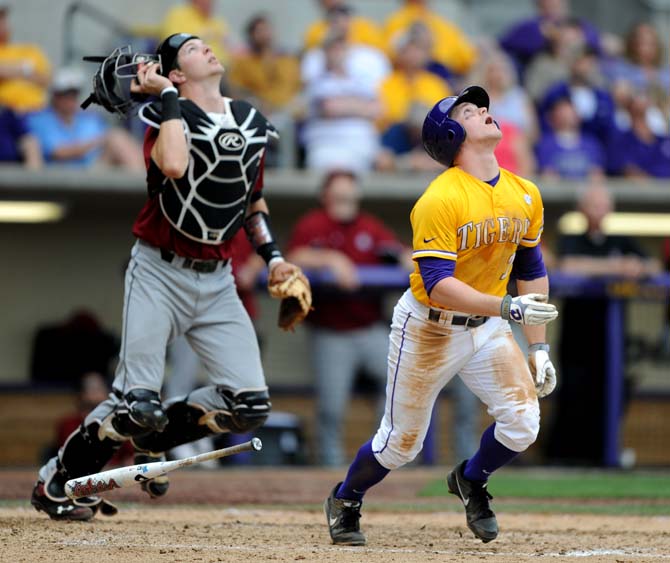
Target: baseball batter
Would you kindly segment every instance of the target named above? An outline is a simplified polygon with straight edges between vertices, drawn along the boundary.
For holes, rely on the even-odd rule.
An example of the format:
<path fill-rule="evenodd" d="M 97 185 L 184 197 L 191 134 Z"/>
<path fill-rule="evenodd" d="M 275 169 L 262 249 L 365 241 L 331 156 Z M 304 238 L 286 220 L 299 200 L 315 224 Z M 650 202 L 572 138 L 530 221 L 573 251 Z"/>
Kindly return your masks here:
<path fill-rule="evenodd" d="M 254 328 L 235 290 L 230 261 L 232 237 L 243 227 L 259 255 L 268 263 L 270 284 L 282 285 L 300 269 L 284 261 L 270 230 L 267 206 L 263 198 L 263 158 L 269 137 L 277 135 L 271 124 L 250 104 L 221 96 L 219 88 L 223 68 L 207 44 L 191 34 L 174 34 L 163 41 L 157 49 L 158 61 L 135 64 L 136 73 L 130 89 L 134 95 L 154 95 L 161 100 L 143 105 L 138 115 L 148 125 L 144 146 L 149 196 L 132 229 L 137 238 L 126 273 L 121 353 L 111 395 L 88 415 L 81 427 L 70 436 L 58 455 L 41 468 L 32 496 L 32 505 L 55 519 L 88 520 L 99 510 L 110 515 L 117 509 L 99 498 L 67 499 L 62 485 L 69 479 L 99 471 L 123 442 L 131 439 L 144 462 L 160 460 L 160 454 L 180 444 L 220 432 L 247 432 L 264 424 L 271 407 Z M 204 364 L 211 384 L 163 403 L 160 396 L 168 342 L 184 334 Z M 129 107 L 122 70 L 138 61 L 129 51 L 117 50 L 104 61 L 95 79 L 92 100 L 113 111 Z M 167 492 L 166 480 L 143 482 L 143 488 L 154 497 Z"/>
<path fill-rule="evenodd" d="M 543 224 L 543 206 L 537 186 L 499 167 L 493 151 L 501 138 L 501 131 L 488 111 L 489 97 L 483 88 L 473 85 L 457 95 L 440 100 L 426 117 L 423 128 L 423 144 L 430 156 L 448 168 L 430 184 L 411 212 L 415 269 L 410 278 L 410 287 L 395 306 L 390 337 L 386 409 L 375 436 L 361 447 L 343 482 L 336 485 L 324 505 L 332 543 L 362 546 L 367 541 L 359 526 L 363 494 L 391 471 L 413 460 L 422 448 L 437 395 L 456 373 L 487 407 L 495 422 L 483 433 L 479 450 L 468 460 L 461 461 L 447 477 L 448 490 L 460 498 L 465 507 L 468 528 L 485 543 L 498 537 L 497 520 L 490 506 L 486 483 L 493 472 L 516 457 L 535 441 L 539 428 L 539 399 L 554 390 L 557 375 L 548 355 L 544 325 L 557 317 L 556 307 L 548 303 L 548 281 L 539 245 Z M 521 324 L 530 345 L 527 362 L 512 336 L 509 321 Z M 512 297 L 505 292 L 510 275 L 516 278 L 520 296 Z"/>

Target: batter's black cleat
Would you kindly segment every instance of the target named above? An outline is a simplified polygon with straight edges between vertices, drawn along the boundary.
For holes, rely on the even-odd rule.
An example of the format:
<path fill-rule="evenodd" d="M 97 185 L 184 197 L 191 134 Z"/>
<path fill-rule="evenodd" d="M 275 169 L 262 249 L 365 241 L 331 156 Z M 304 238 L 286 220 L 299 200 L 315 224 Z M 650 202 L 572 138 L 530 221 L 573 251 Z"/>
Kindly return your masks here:
<path fill-rule="evenodd" d="M 161 475 L 161 476 L 141 482 L 141 489 L 146 492 L 152 499 L 160 498 L 167 494 L 170 485 L 168 475 Z M 135 453 L 134 462 L 137 465 L 142 465 L 150 463 L 166 461 L 165 455 L 156 456 L 143 453 Z"/>
<path fill-rule="evenodd" d="M 335 495 L 342 483 L 338 483 L 324 503 L 324 509 L 329 528 L 330 534 L 333 544 L 342 545 L 361 546 L 366 544 L 366 539 L 364 534 L 360 530 L 359 520 L 361 516 L 360 511 L 362 503 L 358 501 L 336 498 Z"/>
<path fill-rule="evenodd" d="M 463 474 L 467 460 L 465 460 L 454 469 L 447 477 L 447 484 L 450 493 L 459 497 L 465 506 L 467 526 L 476 537 L 487 543 L 495 539 L 498 534 L 498 527 L 495 515 L 491 509 L 489 501 L 493 498 L 487 491 L 486 483 L 482 484 L 467 480 Z"/>
<path fill-rule="evenodd" d="M 36 510 L 45 512 L 51 519 L 60 520 L 86 521 L 92 519 L 95 513 L 93 509 L 87 506 L 79 506 L 66 497 L 62 498 L 51 498 L 47 494 L 44 482 L 39 479 L 36 483 L 31 496 L 31 503 Z"/>

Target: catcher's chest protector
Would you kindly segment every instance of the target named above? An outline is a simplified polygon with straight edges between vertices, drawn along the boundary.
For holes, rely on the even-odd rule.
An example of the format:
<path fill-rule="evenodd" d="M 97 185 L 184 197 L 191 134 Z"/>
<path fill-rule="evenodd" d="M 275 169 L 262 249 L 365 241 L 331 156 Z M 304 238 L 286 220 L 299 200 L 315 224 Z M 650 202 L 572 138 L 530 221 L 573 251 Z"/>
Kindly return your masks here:
<path fill-rule="evenodd" d="M 189 164 L 185 175 L 179 179 L 165 178 L 159 195 L 161 208 L 165 216 L 174 228 L 189 238 L 207 244 L 218 244 L 233 237 L 242 224 L 260 169 L 260 163 L 270 136 L 277 137 L 276 131 L 263 115 L 247 102 L 225 98 L 226 107 L 221 121 L 217 123 L 190 100 L 180 99 L 181 113 L 190 150 Z M 141 119 L 153 127 L 160 127 L 161 116 L 160 104 L 155 102 L 141 107 L 140 114 Z"/>

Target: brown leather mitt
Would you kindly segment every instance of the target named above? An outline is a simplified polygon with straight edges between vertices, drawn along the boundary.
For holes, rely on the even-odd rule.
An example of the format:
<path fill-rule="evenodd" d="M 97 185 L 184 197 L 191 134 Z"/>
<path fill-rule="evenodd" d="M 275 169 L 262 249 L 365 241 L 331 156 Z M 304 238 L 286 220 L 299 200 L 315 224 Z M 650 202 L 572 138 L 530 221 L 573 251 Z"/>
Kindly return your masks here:
<path fill-rule="evenodd" d="M 281 299 L 278 318 L 278 326 L 284 330 L 289 331 L 294 331 L 296 325 L 303 321 L 311 309 L 312 299 L 310 284 L 306 277 L 298 267 L 284 281 L 268 284 L 268 288 L 270 295 L 274 298 Z"/>

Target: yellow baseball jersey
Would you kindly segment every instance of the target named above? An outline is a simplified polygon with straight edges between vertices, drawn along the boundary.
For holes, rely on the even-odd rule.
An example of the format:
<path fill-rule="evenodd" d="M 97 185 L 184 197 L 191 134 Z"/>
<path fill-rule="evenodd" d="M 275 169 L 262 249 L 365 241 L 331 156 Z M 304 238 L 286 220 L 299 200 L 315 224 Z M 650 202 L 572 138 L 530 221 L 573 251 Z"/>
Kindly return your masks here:
<path fill-rule="evenodd" d="M 500 169 L 500 177 L 496 185 L 492 186 L 468 174 L 459 168 L 453 166 L 436 178 L 416 203 L 411 213 L 411 221 L 413 232 L 413 259 L 432 257 L 456 261 L 454 277 L 483 293 L 504 296 L 518 245 L 532 247 L 539 244 L 543 227 L 543 206 L 539 190 L 535 184 L 504 169 Z M 430 307 L 445 308 L 428 298 L 417 262 L 414 269 L 410 276 L 410 285 L 416 300 Z"/>

